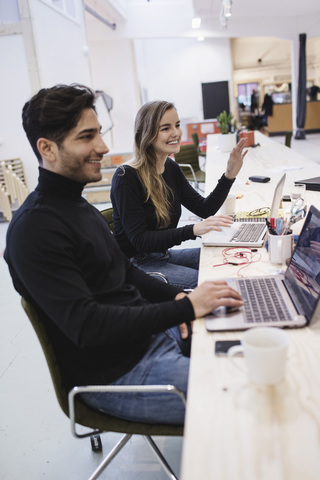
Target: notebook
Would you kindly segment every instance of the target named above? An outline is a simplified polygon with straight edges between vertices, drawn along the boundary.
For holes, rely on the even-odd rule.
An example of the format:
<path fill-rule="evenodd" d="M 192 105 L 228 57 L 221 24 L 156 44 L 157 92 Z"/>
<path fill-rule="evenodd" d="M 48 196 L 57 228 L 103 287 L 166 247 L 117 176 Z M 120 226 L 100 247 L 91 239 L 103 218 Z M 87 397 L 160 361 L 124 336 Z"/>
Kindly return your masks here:
<path fill-rule="evenodd" d="M 211 231 L 203 237 L 203 245 L 208 246 L 243 246 L 257 248 L 262 247 L 264 243 L 267 230 L 265 219 L 261 219 L 261 222 L 251 222 L 253 221 L 242 219 L 244 220 L 234 222 L 231 227 L 222 227 L 220 231 Z M 270 217 L 277 217 L 284 186 L 286 175 L 284 172 L 275 189 L 270 212 Z"/>
<path fill-rule="evenodd" d="M 210 314 L 206 316 L 206 328 L 210 331 L 242 330 L 258 326 L 297 327 L 302 327 L 309 324 L 316 319 L 320 319 L 320 211 L 311 205 L 287 269 L 284 275 L 256 277 L 242 277 L 226 279 L 229 285 L 241 293 L 245 305 L 236 311 L 228 313 L 226 307 L 221 307 Z"/>

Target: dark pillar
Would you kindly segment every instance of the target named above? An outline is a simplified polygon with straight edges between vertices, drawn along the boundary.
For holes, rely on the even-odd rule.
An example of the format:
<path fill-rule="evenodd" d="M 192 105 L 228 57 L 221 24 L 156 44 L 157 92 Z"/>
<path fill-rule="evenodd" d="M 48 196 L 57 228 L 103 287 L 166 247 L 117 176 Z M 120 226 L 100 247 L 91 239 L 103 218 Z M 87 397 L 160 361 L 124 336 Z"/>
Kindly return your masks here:
<path fill-rule="evenodd" d="M 296 116 L 297 130 L 295 135 L 295 139 L 305 139 L 306 137 L 304 128 L 305 124 L 306 108 L 306 34 L 299 34 L 299 71 L 298 84 L 297 107 L 297 118 Z"/>

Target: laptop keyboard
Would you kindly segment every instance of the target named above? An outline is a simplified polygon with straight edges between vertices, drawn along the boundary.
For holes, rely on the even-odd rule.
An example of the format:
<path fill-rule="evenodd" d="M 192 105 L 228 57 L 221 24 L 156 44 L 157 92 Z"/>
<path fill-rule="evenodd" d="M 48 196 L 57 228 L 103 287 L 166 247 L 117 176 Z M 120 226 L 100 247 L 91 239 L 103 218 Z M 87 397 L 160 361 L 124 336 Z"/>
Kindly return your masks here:
<path fill-rule="evenodd" d="M 274 278 L 262 278 L 243 279 L 239 280 L 240 293 L 244 301 L 244 307 L 245 321 L 249 323 L 256 322 L 278 322 L 290 320 L 292 319 L 290 314 L 284 302 L 277 284 Z"/>
<path fill-rule="evenodd" d="M 230 240 L 231 241 L 238 243 L 239 242 L 257 242 L 260 238 L 262 234 L 266 227 L 266 226 L 265 222 L 261 223 L 257 223 L 252 224 L 248 223 L 245 223 L 241 225 Z"/>
<path fill-rule="evenodd" d="M 262 223 L 266 224 L 266 217 L 240 217 L 238 218 L 234 218 L 234 222 L 247 222 Z"/>

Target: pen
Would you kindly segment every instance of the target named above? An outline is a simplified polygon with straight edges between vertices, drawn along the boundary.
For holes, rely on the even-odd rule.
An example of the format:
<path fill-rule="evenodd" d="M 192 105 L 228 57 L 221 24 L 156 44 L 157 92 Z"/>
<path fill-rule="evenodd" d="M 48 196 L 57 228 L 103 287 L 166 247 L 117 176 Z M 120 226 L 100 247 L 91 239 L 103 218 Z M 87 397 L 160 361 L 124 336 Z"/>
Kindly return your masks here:
<path fill-rule="evenodd" d="M 281 235 L 284 235 L 286 233 L 287 225 L 287 220 L 286 218 L 283 222 L 283 223 L 281 231 Z"/>
<path fill-rule="evenodd" d="M 277 233 L 275 229 L 273 227 L 272 229 L 271 222 L 272 219 L 270 219 L 270 223 L 268 219 L 266 219 L 266 222 L 269 233 L 273 235 L 277 235 Z"/>
<path fill-rule="evenodd" d="M 282 232 L 283 220 L 282 218 L 277 218 L 276 221 L 276 230 L 277 234 L 281 235 Z"/>

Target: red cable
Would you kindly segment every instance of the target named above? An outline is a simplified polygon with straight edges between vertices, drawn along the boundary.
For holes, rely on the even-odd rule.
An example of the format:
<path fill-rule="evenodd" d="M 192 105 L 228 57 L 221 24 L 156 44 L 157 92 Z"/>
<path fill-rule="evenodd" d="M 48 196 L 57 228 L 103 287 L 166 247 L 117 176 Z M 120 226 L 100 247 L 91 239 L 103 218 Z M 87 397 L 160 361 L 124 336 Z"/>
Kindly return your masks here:
<path fill-rule="evenodd" d="M 213 267 L 223 266 L 228 264 L 236 266 L 245 265 L 238 270 L 237 275 L 239 275 L 240 270 L 249 266 L 253 263 L 258 262 L 261 258 L 261 254 L 253 251 L 249 247 L 226 247 L 222 252 L 223 259 L 223 263 L 219 264 L 213 265 Z M 231 261 L 232 259 L 236 259 L 246 260 L 239 263 Z M 258 255 L 258 259 L 254 260 L 255 255 Z M 241 248 L 240 252 L 239 248 Z"/>

